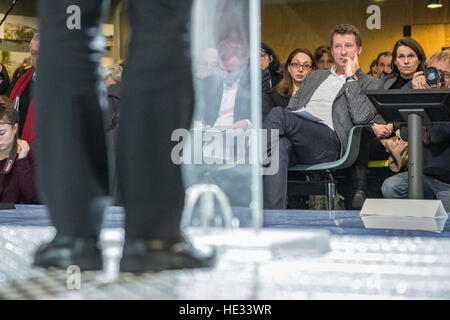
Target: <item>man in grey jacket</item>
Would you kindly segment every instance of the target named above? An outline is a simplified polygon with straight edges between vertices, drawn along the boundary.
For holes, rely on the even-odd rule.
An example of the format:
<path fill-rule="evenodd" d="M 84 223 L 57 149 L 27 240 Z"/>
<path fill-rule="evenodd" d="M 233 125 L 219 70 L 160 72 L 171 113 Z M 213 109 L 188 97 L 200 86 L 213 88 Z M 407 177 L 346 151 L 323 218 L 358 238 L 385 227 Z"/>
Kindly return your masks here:
<path fill-rule="evenodd" d="M 333 161 L 344 154 L 350 130 L 354 125 L 367 124 L 374 118 L 376 111 L 365 95 L 365 90 L 376 89 L 381 89 L 383 85 L 382 81 L 369 76 L 360 70 L 358 58 L 362 50 L 362 44 L 360 32 L 356 27 L 346 24 L 334 26 L 330 36 L 331 49 L 335 64 L 331 70 L 320 70 L 309 73 L 301 87 L 289 103 L 286 109 L 279 107 L 273 109 L 266 117 L 262 128 L 270 130 L 275 129 L 279 130 L 279 169 L 276 174 L 264 175 L 264 209 L 286 209 L 287 173 L 290 164 L 301 163 L 316 163 Z M 269 143 L 269 154 L 274 148 Z"/>

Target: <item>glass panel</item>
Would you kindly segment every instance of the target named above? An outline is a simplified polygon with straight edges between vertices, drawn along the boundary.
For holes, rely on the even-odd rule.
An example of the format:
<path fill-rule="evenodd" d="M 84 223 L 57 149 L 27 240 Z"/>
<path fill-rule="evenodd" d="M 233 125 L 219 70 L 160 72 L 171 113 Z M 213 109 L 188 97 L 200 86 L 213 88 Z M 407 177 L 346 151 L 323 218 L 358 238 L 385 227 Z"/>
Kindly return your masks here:
<path fill-rule="evenodd" d="M 191 225 L 206 224 L 221 225 L 230 225 L 244 227 L 259 227 L 262 223 L 261 184 L 260 166 L 257 155 L 259 146 L 258 131 L 261 125 L 261 77 L 259 49 L 260 44 L 259 27 L 259 1 L 225 0 L 196 0 L 194 4 L 192 19 L 192 42 L 194 82 L 196 101 L 193 123 L 190 132 L 180 132 L 174 137 L 185 142 L 182 152 L 183 158 L 183 176 L 188 195 L 186 210 L 193 206 L 192 216 L 186 218 Z M 224 208 L 230 205 L 232 218 L 223 220 Z M 202 211 L 206 213 L 202 219 L 199 214 Z"/>

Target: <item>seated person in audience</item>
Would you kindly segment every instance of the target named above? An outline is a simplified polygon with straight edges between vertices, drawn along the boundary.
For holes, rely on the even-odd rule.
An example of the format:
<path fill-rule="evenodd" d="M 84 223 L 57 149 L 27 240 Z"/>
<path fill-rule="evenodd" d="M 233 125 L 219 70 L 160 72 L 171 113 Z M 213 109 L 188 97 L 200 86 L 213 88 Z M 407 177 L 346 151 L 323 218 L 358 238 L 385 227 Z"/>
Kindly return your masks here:
<path fill-rule="evenodd" d="M 18 130 L 19 116 L 16 110 L 13 109 L 6 96 L 0 96 L 0 167 L 3 169 L 0 173 L 0 202 L 15 203 L 34 203 L 37 199 L 37 193 L 35 181 L 35 162 L 33 153 L 26 141 L 18 139 Z"/>
<path fill-rule="evenodd" d="M 310 72 L 295 95 L 290 101 L 286 109 L 279 107 L 273 108 L 263 121 L 263 128 L 268 130 L 268 136 L 273 129 L 278 130 L 279 170 L 274 174 L 270 175 L 266 174 L 263 178 L 264 196 L 264 208 L 269 209 L 285 209 L 287 204 L 287 175 L 289 165 L 297 163 L 305 164 L 312 163 L 318 163 L 336 160 L 345 153 L 350 130 L 354 125 L 370 123 L 377 112 L 363 92 L 368 89 L 379 89 L 383 86 L 381 80 L 373 78 L 361 71 L 358 57 L 362 51 L 362 44 L 361 35 L 358 29 L 350 24 L 336 25 L 331 32 L 330 37 L 331 50 L 335 63 L 331 70 L 319 70 Z M 267 153 L 270 161 L 274 159 L 272 152 L 276 152 L 276 142 L 269 140 Z"/>
<path fill-rule="evenodd" d="M 424 71 L 423 67 L 426 59 L 424 51 L 420 44 L 412 38 L 405 37 L 398 40 L 395 44 L 392 53 L 393 58 L 392 63 L 392 73 L 381 79 L 384 81 L 384 89 L 411 89 L 412 87 L 411 81 L 416 71 Z"/>
<path fill-rule="evenodd" d="M 18 110 L 19 114 L 19 120 L 18 137 L 30 143 L 34 140 L 35 136 L 34 106 L 32 93 L 36 76 L 35 67 L 37 63 L 39 48 L 39 33 L 35 33 L 29 45 L 31 57 L 32 65 L 30 68 L 24 70 L 22 74 L 18 77 L 16 81 L 11 84 L 9 96 L 11 102 L 14 103 L 17 98 L 19 102 Z"/>
<path fill-rule="evenodd" d="M 217 148 L 215 137 L 210 140 L 203 140 L 196 144 L 194 137 L 189 147 L 190 162 L 183 166 L 183 175 L 185 186 L 188 187 L 194 184 L 214 184 L 218 186 L 225 192 L 232 206 L 248 206 L 251 201 L 250 193 L 251 185 L 248 162 L 235 165 L 238 161 L 243 159 L 234 151 L 238 148 L 234 135 L 249 141 L 248 129 L 252 127 L 250 70 L 248 42 L 245 35 L 230 30 L 223 40 L 217 39 L 217 46 L 219 71 L 203 79 L 197 79 L 195 84 L 196 106 L 194 113 L 194 125 L 193 136 L 201 134 L 204 139 L 209 134 L 217 134 L 224 141 L 221 149 Z M 269 69 L 261 70 L 262 76 L 263 114 L 267 112 L 271 107 L 271 99 L 272 89 L 270 85 L 270 76 Z M 196 164 L 193 155 L 200 155 L 203 160 Z M 249 145 L 245 144 L 244 158 L 248 156 Z M 233 163 L 228 168 L 222 169 L 224 163 Z M 264 102 L 266 97 L 270 102 L 268 106 Z"/>
<path fill-rule="evenodd" d="M 329 70 L 333 67 L 334 63 L 333 55 L 332 54 L 329 45 L 325 44 L 320 46 L 316 48 L 314 52 L 314 56 L 317 66 L 317 70 Z"/>
<path fill-rule="evenodd" d="M 446 124 L 434 124 L 424 128 L 423 144 L 423 170 L 424 174 L 423 179 L 424 197 L 427 199 L 435 199 L 442 200 L 445 210 L 450 213 L 450 125 Z M 388 198 L 408 198 L 408 172 L 401 172 L 385 180 L 382 186 L 383 197 Z M 426 67 L 434 67 L 442 71 L 442 75 L 445 80 L 445 85 L 441 86 L 440 81 L 437 87 L 450 88 L 450 50 L 438 52 L 429 57 L 426 63 Z M 423 70 L 415 73 L 412 82 L 413 89 L 425 89 L 430 88 L 423 74 Z M 403 139 L 407 140 L 407 129 L 405 125 L 401 131 Z"/>
<path fill-rule="evenodd" d="M 197 110 L 194 119 L 197 123 L 206 128 L 235 129 L 247 129 L 251 125 L 250 92 L 250 73 L 248 51 L 245 47 L 239 40 L 225 39 L 219 43 L 218 47 L 219 59 L 219 64 L 222 71 L 200 80 L 196 81 L 196 88 Z M 262 70 L 262 78 L 263 82 L 262 87 L 263 94 L 271 95 L 272 91 L 270 85 L 270 78 L 268 70 Z M 263 98 L 263 104 L 262 109 L 264 114 L 269 111 L 271 106 L 266 106 L 269 102 Z"/>
<path fill-rule="evenodd" d="M 311 71 L 316 69 L 316 64 L 313 55 L 306 49 L 297 48 L 290 53 L 284 66 L 283 78 L 276 88 L 273 91 L 272 97 L 274 106 L 286 107 L 291 99 L 296 93 L 300 87 L 301 84 L 306 77 Z"/>
<path fill-rule="evenodd" d="M 219 59 L 219 63 L 222 72 L 218 73 L 197 81 L 196 86 L 197 109 L 194 118 L 197 122 L 208 128 L 214 127 L 219 128 L 232 128 L 236 127 L 247 128 L 250 124 L 250 112 L 248 104 L 249 98 L 249 76 L 248 54 L 242 50 L 242 43 L 238 40 L 227 39 L 220 42 L 218 46 Z"/>
<path fill-rule="evenodd" d="M 246 10 L 245 1 L 225 1 L 221 7 L 225 6 L 223 13 L 218 15 L 218 20 L 213 31 L 213 37 L 203 47 L 200 40 L 199 49 L 214 47 L 217 51 L 218 71 L 203 79 L 195 78 L 195 107 L 190 141 L 183 150 L 183 179 L 186 187 L 190 187 L 196 184 L 215 184 L 224 192 L 232 206 L 250 206 L 252 199 L 251 194 L 252 186 L 251 171 L 253 167 L 248 160 L 251 149 L 257 144 L 249 143 L 252 135 L 256 131 L 246 130 L 260 125 L 252 122 L 252 92 L 250 55 L 248 27 L 248 20 L 241 17 L 242 9 Z M 255 106 L 263 112 L 263 116 L 272 105 L 265 106 L 264 101 L 270 100 L 272 92 L 270 71 L 268 66 L 253 72 L 262 72 L 262 106 Z M 264 47 L 260 47 L 260 51 L 252 53 L 258 53 L 261 61 L 266 57 L 263 53 Z M 218 141 L 224 142 L 218 147 Z M 233 155 L 231 151 L 237 151 Z"/>
<path fill-rule="evenodd" d="M 277 56 L 271 47 L 264 43 L 261 43 L 261 70 L 268 70 L 270 74 L 271 80 L 271 85 L 273 88 L 276 87 L 283 77 L 283 75 L 280 71 L 280 62 Z"/>
<path fill-rule="evenodd" d="M 119 114 L 121 94 L 121 83 L 123 68 L 118 65 L 111 65 L 106 68 L 104 73 L 105 85 L 107 90 L 108 106 L 107 118 L 106 127 L 107 131 L 113 130 L 118 126 L 119 118 Z"/>
<path fill-rule="evenodd" d="M 123 67 L 119 65 L 111 65 L 106 67 L 104 73 L 104 79 L 107 92 L 108 108 L 104 113 L 105 131 L 106 142 L 109 156 L 108 157 L 111 189 L 113 194 L 117 200 L 118 195 L 116 195 L 117 186 L 116 175 L 116 155 L 119 120 L 120 118 L 120 109 L 122 78 Z M 120 204 L 117 201 L 116 204 Z"/>
<path fill-rule="evenodd" d="M 22 63 L 15 69 L 11 78 L 10 84 L 11 84 L 7 92 L 7 95 L 9 95 L 15 83 L 20 76 L 23 75 L 24 72 L 32 66 L 31 56 L 29 57 L 24 59 Z"/>
<path fill-rule="evenodd" d="M 390 51 L 386 51 L 378 54 L 376 61 L 376 71 L 379 77 L 381 78 L 388 75 L 392 73 L 392 54 Z"/>
<path fill-rule="evenodd" d="M 367 189 L 368 191 L 367 178 L 368 170 L 367 165 L 368 161 L 374 157 L 385 159 L 389 157 L 379 139 L 388 138 L 394 135 L 398 127 L 394 127 L 394 123 L 388 123 L 378 114 L 377 114 L 372 125 L 371 130 L 365 130 L 362 135 L 360 153 L 357 160 L 351 169 L 351 178 L 354 191 L 351 205 L 353 209 L 360 209 L 367 197 Z M 384 70 L 381 79 L 384 84 L 384 89 L 398 89 L 407 90 L 412 88 L 412 81 L 414 74 L 418 71 L 422 71 L 426 58 L 425 54 L 423 49 L 417 41 L 411 38 L 405 37 L 396 42 L 393 49 L 392 73 L 388 75 L 384 75 Z"/>
<path fill-rule="evenodd" d="M 218 71 L 218 51 L 214 48 L 206 48 L 201 51 L 198 56 L 193 66 L 194 76 L 199 79 L 202 79 L 212 75 L 213 74 Z"/>
<path fill-rule="evenodd" d="M 372 61 L 369 68 L 370 68 L 370 70 L 367 74 L 376 78 L 378 78 L 378 72 L 376 66 L 376 59 Z"/>

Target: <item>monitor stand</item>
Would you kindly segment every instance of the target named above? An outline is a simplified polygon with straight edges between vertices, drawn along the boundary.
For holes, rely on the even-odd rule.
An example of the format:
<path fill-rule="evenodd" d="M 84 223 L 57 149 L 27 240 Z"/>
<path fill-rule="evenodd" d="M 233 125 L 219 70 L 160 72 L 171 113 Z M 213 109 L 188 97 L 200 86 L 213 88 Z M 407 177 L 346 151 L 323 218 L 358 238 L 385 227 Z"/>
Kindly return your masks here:
<path fill-rule="evenodd" d="M 367 90 L 366 95 L 386 121 L 399 122 L 408 124 L 408 199 L 367 199 L 361 210 L 361 216 L 427 217 L 448 216 L 440 200 L 424 200 L 423 179 L 423 125 L 429 125 L 433 123 L 450 123 L 450 90 L 445 89 L 429 90 Z"/>
<path fill-rule="evenodd" d="M 408 195 L 409 199 L 423 199 L 424 196 L 423 185 L 423 120 L 422 115 L 415 112 L 406 113 L 402 110 L 398 110 L 407 117 L 408 129 L 408 182 L 409 188 Z"/>

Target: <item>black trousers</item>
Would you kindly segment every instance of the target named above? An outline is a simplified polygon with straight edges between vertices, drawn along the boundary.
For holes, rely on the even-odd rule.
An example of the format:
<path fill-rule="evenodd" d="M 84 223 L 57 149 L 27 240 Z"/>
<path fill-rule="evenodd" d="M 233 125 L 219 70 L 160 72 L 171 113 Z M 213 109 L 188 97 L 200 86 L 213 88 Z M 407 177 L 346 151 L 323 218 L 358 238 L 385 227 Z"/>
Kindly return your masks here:
<path fill-rule="evenodd" d="M 350 168 L 351 181 L 353 192 L 355 192 L 359 190 L 368 191 L 368 181 L 367 177 L 369 173 L 368 164 L 369 160 L 383 160 L 387 159 L 389 155 L 386 151 L 385 147 L 381 144 L 380 140 L 376 137 L 371 128 L 364 128 L 362 132 L 360 150 L 358 157 L 354 164 Z"/>
<path fill-rule="evenodd" d="M 102 108 L 106 108 L 106 101 L 101 88 L 100 60 L 103 54 L 101 24 L 109 5 L 109 1 L 96 0 L 40 0 L 39 5 L 40 29 L 40 49 L 37 71 L 38 77 L 36 89 L 38 161 L 38 176 L 42 200 L 47 204 L 52 221 L 59 234 L 85 237 L 98 236 L 106 197 L 108 192 L 108 174 L 105 136 L 102 121 Z M 180 233 L 179 225 L 184 201 L 184 190 L 181 180 L 180 168 L 171 162 L 171 149 L 177 142 L 171 142 L 171 132 L 178 128 L 189 128 L 193 109 L 193 94 L 188 31 L 188 23 L 192 2 L 187 0 L 132 0 L 127 3 L 128 19 L 132 30 L 128 53 L 124 69 L 122 99 L 117 153 L 118 189 L 126 211 L 126 238 L 171 239 L 179 237 Z M 67 7 L 77 5 L 81 14 L 80 29 L 69 28 Z"/>
<path fill-rule="evenodd" d="M 278 159 L 279 167 L 275 174 L 268 175 L 264 175 L 263 180 L 264 209 L 285 209 L 287 206 L 287 195 L 288 169 L 290 165 L 299 164 L 308 164 L 332 161 L 336 160 L 339 155 L 340 149 L 340 142 L 335 132 L 326 125 L 310 121 L 300 117 L 292 112 L 286 110 L 281 107 L 276 107 L 271 110 L 264 120 L 263 124 L 263 128 L 268 130 L 279 129 L 279 150 Z M 272 154 L 272 160 L 276 142 L 269 142 L 267 146 L 271 150 L 266 154 Z"/>

